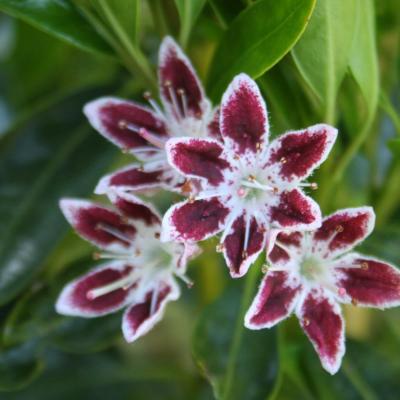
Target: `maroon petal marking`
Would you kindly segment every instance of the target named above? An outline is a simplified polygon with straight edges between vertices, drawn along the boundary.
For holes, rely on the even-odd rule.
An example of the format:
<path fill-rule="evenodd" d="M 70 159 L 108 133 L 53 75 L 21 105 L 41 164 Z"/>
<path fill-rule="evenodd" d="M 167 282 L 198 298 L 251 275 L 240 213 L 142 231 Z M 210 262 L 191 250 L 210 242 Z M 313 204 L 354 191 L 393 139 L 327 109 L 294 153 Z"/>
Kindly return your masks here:
<path fill-rule="evenodd" d="M 321 227 L 315 232 L 313 237 L 316 245 L 321 247 L 321 249 L 329 252 L 331 256 L 343 253 L 351 249 L 367 237 L 373 230 L 375 222 L 375 215 L 372 207 L 359 207 L 340 210 L 323 219 Z"/>
<path fill-rule="evenodd" d="M 266 107 L 259 90 L 255 82 L 251 78 L 244 74 L 240 74 L 234 78 L 223 96 L 221 106 L 220 125 L 221 133 L 226 143 L 230 145 L 234 152 L 241 154 L 247 151 L 254 153 L 268 140 L 268 130 L 269 128 Z"/>
<path fill-rule="evenodd" d="M 289 228 L 292 230 L 314 229 L 321 225 L 321 214 L 320 209 L 317 203 L 309 197 L 304 195 L 299 189 L 294 189 L 289 191 L 286 191 L 280 194 L 279 202 L 277 205 L 270 208 L 270 218 L 273 223 L 282 228 Z"/>
<path fill-rule="evenodd" d="M 136 165 L 130 165 L 111 174 L 103 177 L 99 182 L 95 190 L 95 194 L 105 194 L 112 190 L 118 189 L 119 190 L 144 191 L 156 188 L 167 186 L 169 181 L 166 176 L 163 170 L 148 171 L 144 171 L 139 165 L 135 164 Z"/>
<path fill-rule="evenodd" d="M 128 342 L 132 342 L 144 335 L 153 328 L 154 325 L 161 320 L 163 315 L 166 304 L 170 301 L 178 298 L 180 293 L 179 288 L 176 283 L 172 281 L 160 282 L 157 287 L 147 292 L 143 300 L 136 302 L 124 312 L 122 328 L 125 339 Z M 152 301 L 155 302 L 152 310 Z M 156 295 L 154 292 L 156 289 Z"/>
<path fill-rule="evenodd" d="M 240 215 L 234 222 L 231 229 L 231 233 L 228 234 L 223 242 L 223 251 L 225 259 L 231 275 L 234 279 L 243 276 L 248 270 L 251 265 L 265 246 L 266 234 L 266 230 L 264 226 L 258 223 L 254 217 L 251 218 L 248 240 L 247 249 L 244 249 L 245 239 L 246 223 L 244 215 Z"/>
<path fill-rule="evenodd" d="M 304 237 L 302 232 L 293 232 L 289 233 L 281 232 L 277 237 L 277 242 L 283 244 L 284 246 L 289 248 L 293 246 L 295 248 L 300 248 L 302 244 L 303 238 Z M 272 263 L 284 263 L 290 260 L 290 256 L 283 248 L 276 244 L 273 248 L 271 252 L 269 253 L 268 258 Z"/>
<path fill-rule="evenodd" d="M 111 250 L 117 250 L 129 248 L 136 234 L 136 229 L 123 218 L 120 214 L 115 211 L 92 202 L 83 200 L 73 199 L 62 199 L 60 202 L 60 207 L 65 217 L 81 237 L 89 241 L 98 247 Z"/>
<path fill-rule="evenodd" d="M 329 125 L 319 124 L 300 131 L 289 132 L 274 140 L 271 144 L 268 153 L 266 165 L 269 173 L 278 182 L 283 181 L 288 182 L 301 180 L 305 178 L 326 159 L 337 137 L 337 130 Z"/>
<path fill-rule="evenodd" d="M 220 109 L 221 108 L 217 107 L 213 110 L 211 122 L 208 125 L 208 136 L 222 142 L 222 138 L 220 128 Z"/>
<path fill-rule="evenodd" d="M 162 240 L 168 240 L 189 241 L 198 241 L 203 240 L 216 234 L 222 230 L 226 218 L 230 211 L 218 198 L 213 198 L 209 200 L 188 201 L 179 203 L 171 207 L 164 216 L 163 221 L 163 227 Z"/>
<path fill-rule="evenodd" d="M 295 307 L 301 291 L 301 287 L 298 282 L 290 279 L 288 273 L 284 272 L 269 272 L 263 279 L 257 294 L 245 316 L 245 326 L 250 329 L 256 329 L 269 328 L 286 318 L 292 313 Z"/>
<path fill-rule="evenodd" d="M 168 136 L 166 127 L 164 121 L 157 116 L 154 112 L 147 108 L 126 100 L 110 97 L 103 97 L 86 104 L 84 108 L 84 112 L 92 126 L 103 136 L 119 147 L 125 150 L 131 150 L 137 148 L 145 148 L 154 149 L 154 146 L 142 137 L 139 133 L 134 131 L 132 127 L 143 128 L 152 133 L 155 137 L 164 138 Z M 126 124 L 132 124 L 131 130 L 127 128 Z"/>
<path fill-rule="evenodd" d="M 152 205 L 146 203 L 137 197 L 131 194 L 122 192 L 112 192 L 109 197 L 112 202 L 121 212 L 124 216 L 134 221 L 140 221 L 149 226 L 160 227 L 161 229 L 161 217 Z"/>
<path fill-rule="evenodd" d="M 400 271 L 395 267 L 383 261 L 369 257 L 353 253 L 346 256 L 338 261 L 339 268 L 335 268 L 338 275 L 337 286 L 344 289 L 346 294 L 354 305 L 376 307 L 381 309 L 400 305 Z"/>
<path fill-rule="evenodd" d="M 323 368 L 332 374 L 336 373 L 340 367 L 341 361 L 345 351 L 344 340 L 344 322 L 341 315 L 341 310 L 337 303 L 322 294 L 313 291 L 308 294 L 299 310 L 298 315 L 301 326 L 313 345 L 321 361 Z"/>
<path fill-rule="evenodd" d="M 118 310 L 125 306 L 129 301 L 132 290 L 136 287 L 136 283 L 132 283 L 129 287 L 119 288 L 99 296 L 95 298 L 91 298 L 90 291 L 100 288 L 122 279 L 128 275 L 133 271 L 133 267 L 120 262 L 113 262 L 99 267 L 70 283 L 64 288 L 57 301 L 56 306 L 57 312 L 64 315 L 87 317 L 94 317 L 104 315 Z"/>
<path fill-rule="evenodd" d="M 161 44 L 159 54 L 159 72 L 160 94 L 164 104 L 172 113 L 176 119 L 186 116 L 186 113 L 193 117 L 201 118 L 208 104 L 205 98 L 204 92 L 200 82 L 189 60 L 171 37 L 166 37 Z M 186 101 L 181 97 L 185 95 Z"/>
<path fill-rule="evenodd" d="M 174 138 L 167 141 L 166 149 L 169 163 L 177 169 L 181 173 L 190 177 L 199 177 L 207 179 L 209 183 L 215 186 L 224 181 L 224 171 L 230 168 L 229 162 L 224 158 L 223 153 L 224 147 L 218 142 L 211 139 L 183 138 Z"/>

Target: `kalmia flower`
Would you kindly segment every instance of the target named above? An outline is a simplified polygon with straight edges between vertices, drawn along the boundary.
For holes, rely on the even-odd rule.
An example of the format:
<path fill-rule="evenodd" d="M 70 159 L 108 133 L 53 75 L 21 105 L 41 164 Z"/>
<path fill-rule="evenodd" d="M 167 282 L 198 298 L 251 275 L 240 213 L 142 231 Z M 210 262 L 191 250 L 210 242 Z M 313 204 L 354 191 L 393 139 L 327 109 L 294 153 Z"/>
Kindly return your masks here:
<path fill-rule="evenodd" d="M 57 301 L 56 309 L 60 314 L 84 317 L 95 317 L 111 313 L 127 306 L 123 316 L 122 328 L 125 339 L 130 343 L 145 334 L 161 319 L 167 302 L 178 299 L 181 292 L 175 278 L 179 278 L 190 284 L 185 275 L 187 261 L 198 252 L 197 246 L 160 242 L 160 217 L 154 209 L 131 195 L 113 193 L 111 199 L 115 208 L 109 208 L 89 201 L 73 199 L 64 199 L 59 202 L 64 215 L 79 235 L 101 249 L 105 253 L 94 253 L 97 259 L 111 259 L 70 283 L 64 288 Z"/>
<path fill-rule="evenodd" d="M 141 105 L 134 102 L 112 97 L 103 97 L 88 103 L 84 108 L 84 112 L 91 124 L 99 133 L 126 152 L 130 153 L 140 160 L 141 164 L 132 164 L 105 177 L 101 180 L 95 190 L 96 194 L 107 194 L 115 188 L 126 191 L 160 188 L 186 192 L 191 191 L 190 183 L 186 183 L 167 163 L 164 146 L 167 140 L 172 137 L 183 136 L 190 136 L 197 137 L 211 135 L 218 135 L 219 130 L 216 118 L 218 111 L 213 111 L 210 102 L 205 96 L 203 88 L 190 62 L 172 38 L 166 37 L 162 42 L 159 53 L 159 74 L 160 96 L 164 110 L 156 102 L 149 93 L 144 94 L 152 108 Z"/>
<path fill-rule="evenodd" d="M 363 207 L 341 210 L 325 218 L 320 228 L 311 232 L 280 233 L 273 249 L 268 257 L 270 264 L 256 296 L 245 317 L 245 326 L 251 329 L 271 328 L 294 312 L 298 318 L 302 328 L 312 343 L 325 369 L 332 374 L 336 373 L 340 366 L 345 351 L 344 324 L 339 303 L 356 305 L 366 307 L 386 308 L 400 305 L 400 272 L 393 266 L 381 260 L 349 251 L 369 235 L 374 226 L 375 216 L 372 208 Z"/>
<path fill-rule="evenodd" d="M 220 111 L 220 126 L 222 141 L 210 138 L 172 138 L 166 145 L 169 163 L 187 178 L 195 178 L 202 181 L 201 189 L 196 196 L 175 205 L 167 211 L 163 221 L 163 240 L 199 241 L 222 232 L 221 242 L 217 249 L 223 252 L 232 277 L 240 277 L 246 273 L 250 265 L 266 245 L 271 246 L 278 231 L 283 229 L 298 230 L 316 229 L 321 223 L 320 207 L 302 191 L 302 187 L 309 186 L 315 188 L 315 183 L 302 183 L 326 158 L 336 140 L 337 130 L 327 125 L 315 125 L 300 131 L 290 131 L 268 144 L 269 123 L 265 104 L 255 82 L 244 74 L 236 76 L 223 96 Z"/>

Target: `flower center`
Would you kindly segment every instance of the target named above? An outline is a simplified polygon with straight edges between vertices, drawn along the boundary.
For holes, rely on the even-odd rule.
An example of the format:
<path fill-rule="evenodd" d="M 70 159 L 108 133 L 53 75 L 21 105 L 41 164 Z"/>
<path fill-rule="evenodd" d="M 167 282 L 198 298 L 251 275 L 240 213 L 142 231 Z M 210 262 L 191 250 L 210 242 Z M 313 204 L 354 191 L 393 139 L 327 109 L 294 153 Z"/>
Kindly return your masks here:
<path fill-rule="evenodd" d="M 247 178 L 242 179 L 239 184 L 240 185 L 237 191 L 237 195 L 241 198 L 245 198 L 246 200 L 257 199 L 262 196 L 265 192 L 276 193 L 277 189 L 269 185 L 263 184 L 259 182 L 254 175 L 248 175 Z"/>
<path fill-rule="evenodd" d="M 300 274 L 306 279 L 310 281 L 316 281 L 321 279 L 324 274 L 324 269 L 322 263 L 314 257 L 306 257 L 300 264 Z"/>

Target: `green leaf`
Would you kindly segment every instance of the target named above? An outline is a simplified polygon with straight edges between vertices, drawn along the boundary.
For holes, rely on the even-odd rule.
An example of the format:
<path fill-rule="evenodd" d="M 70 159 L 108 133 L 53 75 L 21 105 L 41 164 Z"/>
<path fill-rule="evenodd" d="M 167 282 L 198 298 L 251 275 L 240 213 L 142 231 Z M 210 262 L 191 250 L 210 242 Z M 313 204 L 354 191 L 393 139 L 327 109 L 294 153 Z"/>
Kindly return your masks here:
<path fill-rule="evenodd" d="M 375 114 L 378 102 L 379 83 L 377 53 L 375 41 L 376 40 L 375 29 L 375 18 L 374 5 L 372 0 L 357 0 L 356 24 L 352 47 L 350 52 L 349 65 L 350 71 L 358 85 L 362 93 L 364 100 L 367 105 L 368 114 L 364 124 L 370 124 Z"/>
<path fill-rule="evenodd" d="M 244 327 L 243 318 L 252 298 L 255 294 L 255 287 L 258 283 L 259 275 L 259 266 L 254 265 L 246 278 L 247 282 L 245 288 L 242 280 L 233 281 L 230 286 L 216 302 L 205 309 L 198 323 L 193 340 L 194 355 L 197 362 L 212 385 L 216 399 L 239 399 L 265 399 L 272 390 L 277 375 L 278 365 L 276 346 L 276 336 L 274 330 L 251 331 Z"/>
<path fill-rule="evenodd" d="M 350 51 L 352 47 L 357 9 L 357 2 L 353 0 L 318 0 L 317 4 L 306 31 L 292 51 L 296 65 L 306 81 L 314 91 L 323 105 L 326 122 L 332 123 L 334 118 L 335 103 L 338 90 L 348 68 Z"/>
<path fill-rule="evenodd" d="M 37 377 L 39 376 L 43 369 L 43 364 L 41 360 L 37 358 L 37 343 L 30 341 L 19 346 L 0 350 L 0 391 L 8 391 L 19 390 L 28 385 Z"/>
<path fill-rule="evenodd" d="M 208 0 L 218 20 L 224 29 L 226 29 L 230 23 L 245 7 L 245 2 L 238 0 L 230 0 L 228 3 L 224 0 Z"/>
<path fill-rule="evenodd" d="M 25 21 L 42 30 L 84 50 L 97 52 L 105 54 L 112 54 L 111 49 L 69 1 L 65 0 L 0 0 L 0 10 Z"/>
<path fill-rule="evenodd" d="M 175 0 L 176 7 L 177 7 L 180 19 L 180 42 L 183 47 L 186 47 L 189 38 L 190 32 L 206 1 L 207 0 L 193 0 L 189 1 L 185 0 Z"/>
<path fill-rule="evenodd" d="M 95 97 L 97 93 L 91 92 L 81 96 L 74 96 L 41 114 L 13 133 L 6 136 L 0 144 L 0 188 L 2 199 L 0 206 L 0 280 L 0 304 L 4 304 L 24 289 L 41 268 L 46 258 L 69 228 L 58 208 L 59 198 L 65 196 L 78 196 L 86 194 L 91 190 L 115 154 L 113 147 L 92 130 L 82 115 L 81 109 L 85 102 Z"/>
<path fill-rule="evenodd" d="M 315 5 L 315 0 L 282 0 L 278 2 L 269 0 L 259 0 L 246 9 L 233 21 L 224 35 L 215 54 L 209 76 L 209 92 L 214 100 L 218 100 L 225 88 L 236 74 L 244 72 L 256 79 L 280 60 L 294 45 L 305 28 Z"/>
<path fill-rule="evenodd" d="M 395 157 L 400 160 L 400 139 L 398 138 L 394 139 L 390 139 L 388 142 L 388 146 L 392 152 Z"/>

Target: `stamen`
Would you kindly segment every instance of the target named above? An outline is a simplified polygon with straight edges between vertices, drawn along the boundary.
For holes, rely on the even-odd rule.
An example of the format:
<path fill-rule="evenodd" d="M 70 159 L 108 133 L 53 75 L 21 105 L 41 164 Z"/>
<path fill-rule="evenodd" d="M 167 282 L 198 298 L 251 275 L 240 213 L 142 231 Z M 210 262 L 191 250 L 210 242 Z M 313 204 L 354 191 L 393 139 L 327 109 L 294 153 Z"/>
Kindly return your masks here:
<path fill-rule="evenodd" d="M 318 184 L 315 182 L 307 183 L 309 182 L 302 182 L 304 183 L 300 183 L 299 186 L 304 187 L 310 187 L 311 190 L 317 190 L 318 188 Z"/>
<path fill-rule="evenodd" d="M 290 257 L 295 258 L 295 254 L 294 254 L 292 249 L 289 248 L 284 244 L 277 240 L 275 241 L 275 245 L 276 245 L 285 251 L 289 256 Z"/>
<path fill-rule="evenodd" d="M 253 188 L 265 191 L 274 191 L 274 188 L 271 187 L 266 185 L 261 184 L 256 180 L 252 181 L 254 182 L 245 181 L 247 180 L 242 180 L 241 183 L 242 186 L 247 186 L 245 187 Z"/>
<path fill-rule="evenodd" d="M 223 252 L 224 248 L 224 245 L 221 243 L 219 243 L 216 247 L 216 252 L 220 253 Z"/>
<path fill-rule="evenodd" d="M 111 226 L 101 222 L 96 225 L 95 229 L 104 231 L 105 232 L 119 239 L 128 243 L 128 244 L 132 244 L 132 239 L 127 236 L 127 235 Z"/>
<path fill-rule="evenodd" d="M 147 100 L 158 116 L 162 118 L 163 119 L 165 119 L 165 116 L 163 112 L 156 101 L 154 99 L 152 96 L 151 92 L 147 91 L 145 91 L 143 95 L 143 97 Z"/>
<path fill-rule="evenodd" d="M 278 267 L 270 266 L 267 271 L 270 272 L 288 272 L 288 269 L 282 266 L 283 267 Z"/>
<path fill-rule="evenodd" d="M 158 291 L 159 290 L 155 289 L 152 294 L 150 308 L 150 315 L 153 315 L 156 309 L 157 304 L 158 300 Z"/>
<path fill-rule="evenodd" d="M 139 135 L 150 143 L 157 147 L 161 149 L 164 148 L 166 140 L 159 137 L 157 133 L 153 132 L 148 129 L 139 126 L 133 123 L 125 121 L 126 120 L 120 120 L 118 123 L 119 128 L 122 129 L 127 129 L 138 134 Z"/>
<path fill-rule="evenodd" d="M 280 162 L 283 164 L 287 163 L 287 159 L 285 157 L 281 157 Z"/>
<path fill-rule="evenodd" d="M 94 253 L 93 254 L 93 258 L 94 260 L 107 259 L 114 259 L 127 260 L 130 258 L 128 254 L 112 253 L 108 253 L 96 252 Z"/>
<path fill-rule="evenodd" d="M 360 266 L 362 268 L 360 269 L 367 270 L 368 270 L 369 266 L 367 262 L 362 262 Z"/>
<path fill-rule="evenodd" d="M 175 275 L 180 279 L 186 284 L 189 289 L 191 289 L 194 285 L 194 283 L 188 276 L 184 275 Z"/>
<path fill-rule="evenodd" d="M 358 306 L 358 301 L 357 300 L 353 298 L 351 301 L 352 305 L 354 306 Z"/>
<path fill-rule="evenodd" d="M 269 271 L 270 265 L 266 263 L 262 265 L 261 269 L 262 273 L 266 274 Z"/>
<path fill-rule="evenodd" d="M 179 106 L 175 92 L 172 87 L 172 83 L 171 81 L 167 81 L 166 80 L 165 85 L 167 88 L 170 98 L 172 102 L 178 118 L 182 118 L 183 117 Z"/>
<path fill-rule="evenodd" d="M 251 218 L 246 212 L 246 215 L 245 220 L 246 218 L 245 234 L 243 250 L 243 258 L 247 258 L 247 249 L 249 240 L 250 232 L 250 228 Z"/>
<path fill-rule="evenodd" d="M 161 236 L 159 232 L 156 232 L 154 235 L 154 236 L 156 239 L 160 239 L 160 235 Z"/>
<path fill-rule="evenodd" d="M 120 279 L 104 286 L 89 290 L 86 295 L 89 300 L 93 300 L 99 297 L 119 289 L 127 290 L 132 284 L 135 280 L 136 274 L 132 273 L 127 276 Z"/>
<path fill-rule="evenodd" d="M 305 326 L 309 326 L 310 324 L 310 320 L 307 318 L 305 318 L 303 319 L 304 323 Z"/>
<path fill-rule="evenodd" d="M 188 115 L 188 107 L 187 98 L 184 89 L 180 88 L 177 91 L 177 92 L 181 99 L 183 111 L 183 116 L 185 119 Z"/>
<path fill-rule="evenodd" d="M 229 219 L 226 224 L 225 226 L 225 230 L 224 230 L 220 240 L 221 242 L 222 243 L 228 235 L 236 218 L 237 218 L 237 214 L 235 213 L 231 213 Z"/>

